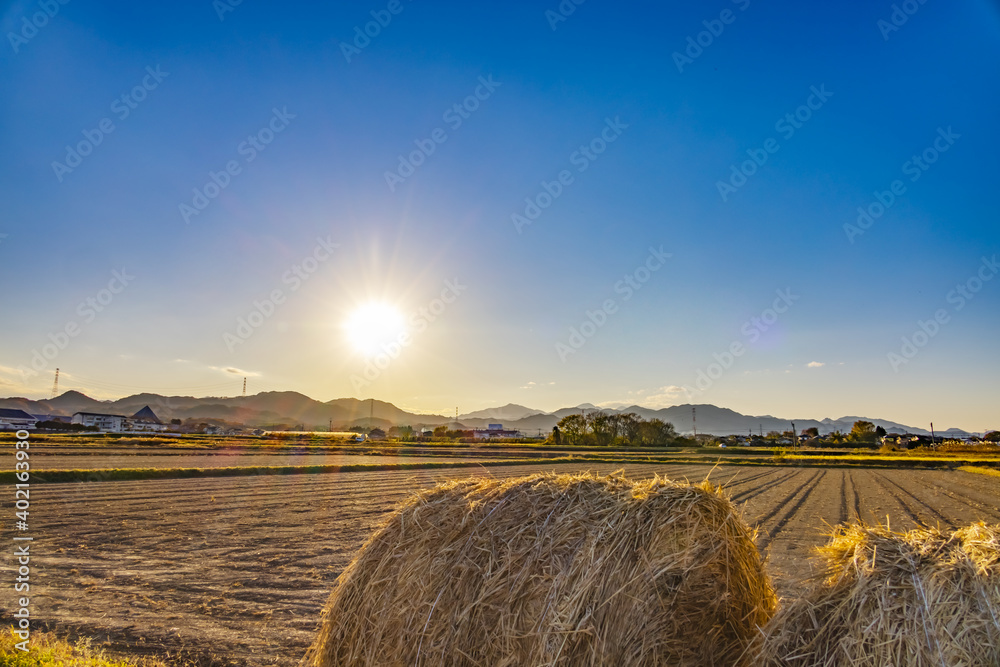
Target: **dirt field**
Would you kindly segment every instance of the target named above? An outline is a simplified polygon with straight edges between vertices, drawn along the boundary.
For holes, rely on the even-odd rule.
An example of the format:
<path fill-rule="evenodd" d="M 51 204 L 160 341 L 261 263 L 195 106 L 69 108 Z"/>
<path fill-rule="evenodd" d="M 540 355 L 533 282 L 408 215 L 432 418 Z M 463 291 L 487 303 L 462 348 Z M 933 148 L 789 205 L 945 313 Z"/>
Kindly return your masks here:
<path fill-rule="evenodd" d="M 381 518 L 412 491 L 450 477 L 470 475 L 523 475 L 536 470 L 580 471 L 580 464 L 488 468 L 484 469 L 362 472 L 315 475 L 34 485 L 32 495 L 33 612 L 36 620 L 141 650 L 176 656 L 178 651 L 201 664 L 295 665 L 312 638 L 322 608 L 336 577 Z M 1000 523 L 1000 479 L 960 472 L 844 469 L 655 465 L 625 465 L 627 474 L 637 478 L 658 472 L 674 479 L 702 480 L 711 469 L 711 480 L 727 485 L 734 500 L 745 507 L 747 519 L 761 528 L 759 544 L 765 551 L 782 595 L 794 594 L 802 579 L 810 574 L 806 558 L 811 547 L 823 542 L 825 526 L 858 516 L 902 529 L 921 523 L 951 527 L 979 520 Z M 590 465 L 591 470 L 608 472 L 620 466 Z M 13 562 L 5 552 L 3 563 L 9 574 Z"/>

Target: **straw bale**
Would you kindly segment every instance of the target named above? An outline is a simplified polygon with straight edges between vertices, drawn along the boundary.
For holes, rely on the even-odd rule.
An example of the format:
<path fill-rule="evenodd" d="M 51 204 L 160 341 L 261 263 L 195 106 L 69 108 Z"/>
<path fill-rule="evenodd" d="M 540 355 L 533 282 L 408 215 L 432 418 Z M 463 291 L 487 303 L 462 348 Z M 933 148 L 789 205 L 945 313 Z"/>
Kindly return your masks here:
<path fill-rule="evenodd" d="M 927 527 L 901 533 L 857 523 L 836 527 L 828 544 L 818 550 L 826 565 L 825 579 L 804 597 L 784 606 L 769 624 L 759 644 L 761 664 L 789 666 L 887 666 L 940 667 L 1000 665 L 1000 526 L 978 523 L 950 533 Z"/>
<path fill-rule="evenodd" d="M 725 496 L 707 482 L 695 487 L 658 478 L 637 482 L 614 476 L 540 474 L 511 480 L 470 479 L 447 482 L 413 497 L 376 532 L 337 580 L 316 640 L 303 662 L 313 667 L 340 665 L 481 665 L 493 667 L 537 665 L 740 665 L 747 647 L 773 613 L 777 602 L 754 542 L 755 535 Z"/>

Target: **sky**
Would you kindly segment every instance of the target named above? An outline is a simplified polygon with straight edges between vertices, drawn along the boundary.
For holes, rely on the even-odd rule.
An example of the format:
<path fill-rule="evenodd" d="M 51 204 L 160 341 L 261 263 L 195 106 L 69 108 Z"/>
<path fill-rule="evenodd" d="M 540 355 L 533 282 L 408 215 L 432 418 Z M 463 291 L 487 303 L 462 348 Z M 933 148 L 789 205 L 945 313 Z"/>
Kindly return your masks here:
<path fill-rule="evenodd" d="M 1000 238 L 996 156 L 1000 150 L 1000 3 L 989 0 L 814 3 L 749 0 L 706 2 L 445 2 L 413 0 L 286 4 L 230 0 L 154 3 L 20 1 L 2 3 L 0 59 L 0 309 L 0 395 L 48 398 L 59 367 L 61 388 L 109 399 L 140 392 L 227 396 L 289 389 L 318 399 L 375 397 L 414 411 L 447 414 L 518 402 L 544 411 L 585 403 L 611 406 L 710 403 L 745 413 L 796 418 L 870 416 L 917 426 L 981 431 L 999 427 Z"/>

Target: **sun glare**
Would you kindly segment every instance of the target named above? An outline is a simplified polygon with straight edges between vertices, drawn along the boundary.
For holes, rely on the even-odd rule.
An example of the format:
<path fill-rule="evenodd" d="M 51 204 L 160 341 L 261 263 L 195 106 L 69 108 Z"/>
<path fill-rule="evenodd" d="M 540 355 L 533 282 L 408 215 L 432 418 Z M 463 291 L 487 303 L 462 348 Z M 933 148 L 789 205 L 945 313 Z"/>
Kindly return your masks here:
<path fill-rule="evenodd" d="M 349 317 L 344 325 L 347 337 L 354 349 L 365 356 L 373 356 L 383 351 L 388 344 L 398 341 L 399 336 L 406 331 L 405 320 L 401 312 L 396 308 L 387 304 L 374 302 L 363 305 L 354 311 Z"/>

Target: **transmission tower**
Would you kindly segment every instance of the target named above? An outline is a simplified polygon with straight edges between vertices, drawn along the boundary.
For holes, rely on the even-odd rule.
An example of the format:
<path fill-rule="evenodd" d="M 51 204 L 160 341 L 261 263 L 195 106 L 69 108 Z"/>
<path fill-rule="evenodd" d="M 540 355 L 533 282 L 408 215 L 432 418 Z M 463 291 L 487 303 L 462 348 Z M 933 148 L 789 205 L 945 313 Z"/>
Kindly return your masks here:
<path fill-rule="evenodd" d="M 244 377 L 243 382 L 243 387 L 242 396 L 246 398 L 246 389 L 247 379 L 248 378 Z"/>
<path fill-rule="evenodd" d="M 59 367 L 55 371 L 54 382 L 52 392 L 52 398 L 55 398 L 58 394 L 59 372 Z"/>

